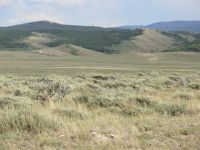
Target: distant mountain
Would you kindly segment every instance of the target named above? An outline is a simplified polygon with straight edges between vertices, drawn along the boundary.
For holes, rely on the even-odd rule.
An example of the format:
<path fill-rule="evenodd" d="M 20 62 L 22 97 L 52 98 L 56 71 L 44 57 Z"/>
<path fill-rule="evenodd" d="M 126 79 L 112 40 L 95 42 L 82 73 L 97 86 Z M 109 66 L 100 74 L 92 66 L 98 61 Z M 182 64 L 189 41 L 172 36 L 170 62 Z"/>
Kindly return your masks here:
<path fill-rule="evenodd" d="M 31 31 L 46 30 L 64 30 L 83 31 L 81 30 L 88 31 L 93 31 L 102 30 L 105 28 L 90 26 L 83 26 L 69 25 L 65 25 L 52 22 L 48 21 L 37 21 L 39 22 L 34 22 L 28 23 L 17 25 L 6 27 L 1 27 L 0 29 L 17 30 L 27 30 Z"/>
<path fill-rule="evenodd" d="M 200 21 L 177 21 L 163 22 L 159 22 L 144 26 L 142 25 L 125 26 L 121 26 L 116 28 L 106 28 L 91 26 L 85 26 L 69 25 L 65 25 L 47 21 L 37 21 L 39 22 L 34 22 L 23 24 L 7 27 L 0 27 L 1 31 L 2 29 L 17 30 L 27 30 L 31 31 L 46 30 L 60 30 L 79 31 L 92 31 L 111 30 L 117 30 L 123 29 L 127 30 L 130 29 L 132 30 L 140 28 L 152 29 L 166 31 L 176 31 L 195 32 L 200 32 Z"/>
<path fill-rule="evenodd" d="M 140 25 L 126 26 L 122 26 L 118 28 L 125 29 L 131 29 L 142 28 L 158 30 L 165 31 L 176 31 L 193 32 L 200 32 L 200 21 L 171 21 L 169 22 L 161 22 L 155 23 L 148 25 L 144 26 Z"/>
<path fill-rule="evenodd" d="M 200 21 L 173 21 L 169 22 L 161 22 L 155 23 L 145 26 L 145 28 L 152 29 L 160 30 L 165 31 L 179 31 L 194 32 L 200 32 Z"/>

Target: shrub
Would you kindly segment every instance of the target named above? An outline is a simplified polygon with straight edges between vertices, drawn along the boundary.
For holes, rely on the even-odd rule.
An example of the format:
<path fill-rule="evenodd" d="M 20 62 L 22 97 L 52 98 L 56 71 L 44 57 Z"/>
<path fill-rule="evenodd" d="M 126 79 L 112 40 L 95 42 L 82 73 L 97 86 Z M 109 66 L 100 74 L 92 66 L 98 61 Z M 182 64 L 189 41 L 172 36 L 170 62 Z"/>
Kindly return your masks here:
<path fill-rule="evenodd" d="M 64 117 L 77 118 L 83 119 L 87 118 L 87 115 L 85 113 L 81 112 L 78 111 L 78 110 L 67 108 L 63 109 L 59 109 L 55 111 L 56 113 Z"/>
<path fill-rule="evenodd" d="M 190 95 L 184 94 L 180 94 L 176 96 L 175 97 L 175 98 L 179 98 L 183 100 L 190 100 L 191 99 Z"/>
<path fill-rule="evenodd" d="M 80 96 L 82 97 L 75 98 L 74 101 L 77 102 L 83 103 L 87 105 L 88 107 L 92 108 L 96 107 L 107 108 L 113 107 L 118 108 L 125 108 L 126 106 L 124 105 L 124 101 L 120 100 L 121 99 L 116 99 L 114 100 L 102 97 L 90 97 L 90 98 L 87 96 Z"/>
<path fill-rule="evenodd" d="M 170 76 L 169 79 L 173 81 L 177 82 L 181 81 L 181 78 L 176 76 Z"/>
<path fill-rule="evenodd" d="M 88 106 L 90 107 L 94 107 L 94 106 L 98 107 L 102 107 L 107 108 L 113 106 L 114 104 L 112 101 L 106 98 L 98 97 L 99 98 L 95 98 L 93 101 L 89 102 Z"/>
<path fill-rule="evenodd" d="M 142 113 L 141 109 L 136 109 L 122 108 L 114 107 L 110 107 L 108 110 L 113 113 L 120 114 L 118 115 L 129 116 L 127 117 L 132 116 L 137 116 Z"/>
<path fill-rule="evenodd" d="M 78 102 L 88 104 L 89 102 L 89 97 L 87 96 L 81 96 L 73 99 L 75 100 L 73 101 Z"/>
<path fill-rule="evenodd" d="M 168 86 L 167 87 L 174 84 L 174 82 L 169 80 L 166 81 L 162 84 L 164 85 Z"/>
<path fill-rule="evenodd" d="M 152 101 L 151 102 L 149 98 L 142 97 L 140 98 L 136 98 L 135 101 L 137 105 L 144 107 L 150 107 L 154 105 L 154 104 Z"/>
<path fill-rule="evenodd" d="M 125 115 L 126 116 L 137 116 L 142 113 L 141 109 L 130 109 L 124 108 L 126 109 L 122 109 L 121 114 Z"/>
<path fill-rule="evenodd" d="M 22 96 L 24 94 L 19 90 L 15 90 L 14 95 L 15 96 Z"/>
<path fill-rule="evenodd" d="M 4 108 L 6 106 L 13 104 L 16 100 L 12 98 L 8 97 L 0 97 L 0 108 Z"/>
<path fill-rule="evenodd" d="M 99 75 L 97 76 L 96 76 L 91 77 L 97 80 L 113 80 L 117 79 L 113 76 L 105 76 Z"/>
<path fill-rule="evenodd" d="M 36 97 L 37 100 L 41 100 L 43 102 L 50 100 L 50 99 L 54 101 L 58 101 L 58 102 L 62 101 L 66 94 L 68 94 L 70 91 L 70 87 L 66 85 L 62 84 L 58 82 L 57 83 L 53 83 L 53 81 L 48 79 L 43 79 L 41 84 L 37 87 L 38 93 Z"/>
<path fill-rule="evenodd" d="M 142 77 L 145 75 L 142 73 L 138 73 L 137 76 Z"/>
<path fill-rule="evenodd" d="M 196 90 L 200 90 L 200 84 L 193 84 L 189 85 L 190 88 Z"/>
<path fill-rule="evenodd" d="M 112 84 L 106 84 L 105 87 L 108 88 L 117 88 L 115 89 L 122 87 L 120 88 L 124 88 L 128 86 L 127 85 L 123 83 L 116 83 Z"/>
<path fill-rule="evenodd" d="M 178 116 L 185 113 L 186 109 L 186 106 L 184 105 L 173 104 L 171 105 L 164 104 L 162 105 L 157 105 L 155 109 L 156 111 L 162 114 L 167 114 L 171 116 Z"/>

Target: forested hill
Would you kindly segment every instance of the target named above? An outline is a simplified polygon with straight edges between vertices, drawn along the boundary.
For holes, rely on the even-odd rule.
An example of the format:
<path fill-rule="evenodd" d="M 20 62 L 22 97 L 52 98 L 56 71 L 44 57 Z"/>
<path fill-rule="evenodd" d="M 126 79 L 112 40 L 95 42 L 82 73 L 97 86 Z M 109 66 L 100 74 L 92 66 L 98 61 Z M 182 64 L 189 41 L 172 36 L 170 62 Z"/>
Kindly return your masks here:
<path fill-rule="evenodd" d="M 111 48 L 114 45 L 119 44 L 124 41 L 129 40 L 132 36 L 142 35 L 142 29 L 134 30 L 126 29 L 110 28 L 106 28 L 90 26 L 82 26 L 64 25 L 50 22 L 46 21 L 38 21 L 40 22 L 35 22 L 24 24 L 7 27 L 0 27 L 0 49 L 10 49 L 14 50 L 19 49 L 29 50 L 32 49 L 31 44 L 24 42 L 26 38 L 32 35 L 33 32 L 42 33 L 47 35 L 52 38 L 49 42 L 45 42 L 45 45 L 49 47 L 55 47 L 59 46 L 63 44 L 71 44 L 83 47 L 84 48 L 91 49 L 102 52 L 109 53 L 113 53 L 115 50 Z"/>

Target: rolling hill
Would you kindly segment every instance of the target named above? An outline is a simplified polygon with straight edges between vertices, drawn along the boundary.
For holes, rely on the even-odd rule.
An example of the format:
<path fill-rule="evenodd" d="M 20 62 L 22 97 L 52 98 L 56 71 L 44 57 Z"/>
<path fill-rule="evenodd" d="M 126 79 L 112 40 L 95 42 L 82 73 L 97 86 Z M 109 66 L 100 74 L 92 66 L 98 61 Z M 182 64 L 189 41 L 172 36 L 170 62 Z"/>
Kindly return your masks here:
<path fill-rule="evenodd" d="M 103 28 L 101 27 L 89 26 L 85 26 L 69 25 L 65 25 L 52 22 L 48 21 L 36 21 L 38 22 L 33 22 L 17 25 L 6 27 L 0 27 L 0 29 L 11 30 L 21 30 L 36 31 L 53 30 L 68 30 L 72 31 L 70 30 L 77 31 L 96 31 L 103 30 Z"/>
<path fill-rule="evenodd" d="M 144 30 L 143 34 L 139 35 L 140 36 L 132 37 L 133 38 L 128 41 L 125 41 L 119 44 L 114 46 L 115 48 L 113 49 L 117 49 L 121 52 L 119 53 L 127 53 L 144 52 L 160 52 L 170 48 L 171 46 L 172 48 L 175 43 L 173 37 L 168 37 L 170 36 L 165 35 L 160 32 L 153 30 Z"/>
<path fill-rule="evenodd" d="M 142 34 L 142 29 L 135 30 L 111 28 L 92 27 L 82 26 L 63 25 L 44 21 L 39 21 L 41 22 L 36 22 L 19 25 L 7 27 L 0 28 L 0 49 L 19 50 L 27 50 L 38 49 L 38 47 L 31 44 L 26 40 L 28 39 L 30 40 L 31 36 L 34 39 L 35 34 L 39 35 L 40 34 L 46 36 L 40 37 L 39 41 L 41 41 L 39 48 L 42 44 L 43 48 L 45 46 L 53 48 L 60 46 L 64 44 L 70 44 L 85 48 L 86 49 L 91 49 L 99 52 L 112 53 L 117 52 L 110 48 L 112 45 L 119 44 L 123 41 L 129 40 L 131 37 L 136 36 Z"/>
<path fill-rule="evenodd" d="M 102 55 L 102 53 L 112 54 L 115 53 L 123 53 L 148 52 L 176 51 L 200 51 L 200 34 L 196 33 L 192 33 L 179 31 L 166 31 L 165 25 L 163 25 L 167 23 L 158 23 L 150 25 L 149 26 L 150 29 L 142 28 L 144 29 L 137 29 L 143 26 L 126 26 L 119 28 L 106 28 L 90 26 L 84 26 L 64 25 L 56 23 L 45 21 L 38 21 L 40 22 L 35 22 L 12 26 L 0 28 L 0 50 L 22 51 L 32 51 L 37 52 L 44 55 L 59 56 L 64 55 L 75 55 L 86 56 Z M 173 24 L 180 24 L 177 22 L 171 22 L 168 28 L 175 29 L 177 28 L 172 28 Z M 161 26 L 164 28 L 161 30 L 157 29 Z"/>

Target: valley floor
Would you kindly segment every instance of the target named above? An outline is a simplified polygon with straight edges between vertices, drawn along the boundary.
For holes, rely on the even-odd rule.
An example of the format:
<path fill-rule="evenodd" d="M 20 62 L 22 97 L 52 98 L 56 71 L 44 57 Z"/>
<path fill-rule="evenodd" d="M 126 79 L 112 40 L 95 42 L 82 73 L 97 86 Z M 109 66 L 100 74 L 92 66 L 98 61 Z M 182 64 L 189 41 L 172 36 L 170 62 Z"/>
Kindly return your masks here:
<path fill-rule="evenodd" d="M 75 56 L 71 55 L 63 56 L 50 56 L 36 53 L 31 51 L 29 52 L 18 51 L 16 52 L 0 51 L 0 74 L 8 74 L 31 75 L 71 75 L 90 72 L 96 73 L 97 72 L 111 73 L 116 72 L 131 73 L 140 71 L 144 72 L 147 71 L 159 71 L 172 72 L 176 71 L 181 72 L 194 72 L 200 70 L 200 53 L 164 53 L 143 53 L 127 54 L 111 55 L 89 56 Z"/>
<path fill-rule="evenodd" d="M 35 54 L 28 52 L 0 52 L 0 149 L 4 150 L 27 149 L 35 150 L 42 149 L 80 149 L 84 150 L 93 149 L 107 149 L 111 150 L 122 149 L 159 149 L 199 149 L 200 145 L 200 58 L 198 53 L 157 53 L 125 55 L 115 55 L 92 57 L 66 56 L 68 57 L 53 57 Z"/>

